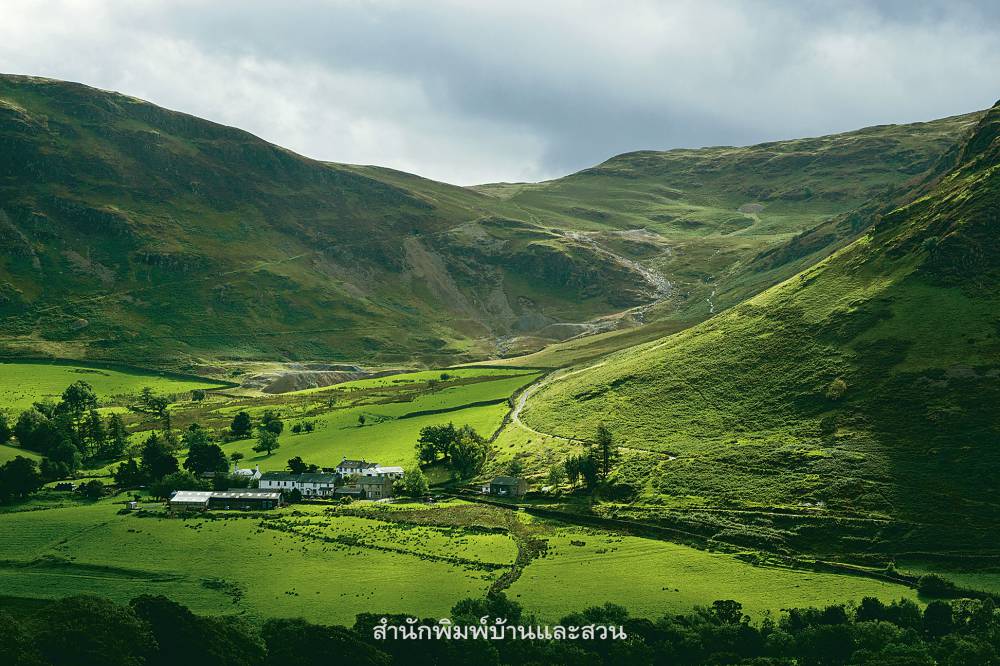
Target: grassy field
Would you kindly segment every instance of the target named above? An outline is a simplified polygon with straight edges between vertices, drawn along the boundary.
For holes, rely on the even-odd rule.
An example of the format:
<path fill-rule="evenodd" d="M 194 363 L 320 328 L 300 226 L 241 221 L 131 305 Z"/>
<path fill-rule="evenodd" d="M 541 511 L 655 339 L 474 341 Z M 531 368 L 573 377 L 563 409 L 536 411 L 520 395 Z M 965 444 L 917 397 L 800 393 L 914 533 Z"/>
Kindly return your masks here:
<path fill-rule="evenodd" d="M 793 278 L 701 324 L 665 338 L 613 354 L 553 380 L 530 398 L 522 418 L 531 428 L 556 435 L 588 437 L 603 419 L 626 446 L 649 454 L 619 468 L 618 478 L 646 508 L 645 520 L 685 521 L 698 530 L 738 544 L 864 557 L 941 549 L 973 555 L 997 555 L 996 530 L 1000 525 L 1000 506 L 995 499 L 998 459 L 1000 344 L 996 315 L 1000 308 L 1000 262 L 992 220 L 1000 195 L 997 167 L 1000 108 L 995 108 L 972 137 L 965 158 L 945 177 L 925 183 L 923 197 L 886 215 L 870 234 Z M 703 507 L 682 517 L 671 509 Z"/>
<path fill-rule="evenodd" d="M 730 555 L 708 552 L 672 543 L 619 535 L 584 528 L 556 528 L 548 539 L 548 555 L 533 562 L 508 592 L 511 596 L 544 619 L 554 621 L 564 615 L 567 608 L 580 608 L 609 601 L 625 606 L 635 616 L 655 617 L 661 614 L 685 612 L 695 605 L 707 605 L 717 599 L 733 599 L 741 602 L 747 612 L 758 619 L 769 611 L 776 616 L 781 608 L 828 605 L 873 596 L 889 601 L 903 597 L 915 599 L 916 593 L 909 588 L 865 578 L 749 565 Z"/>
<path fill-rule="evenodd" d="M 421 428 L 450 421 L 458 425 L 468 424 L 485 436 L 490 436 L 499 426 L 509 407 L 506 400 L 514 391 L 535 379 L 539 374 L 529 372 L 507 373 L 488 370 L 475 370 L 476 376 L 487 377 L 491 380 L 405 395 L 407 400 L 384 402 L 367 402 L 378 398 L 370 394 L 361 404 L 322 412 L 310 417 L 317 424 L 314 432 L 295 435 L 288 432 L 281 437 L 281 448 L 269 457 L 252 451 L 254 440 L 233 441 L 225 446 L 227 452 L 240 451 L 247 456 L 243 464 L 260 464 L 263 469 L 283 469 L 289 457 L 300 456 L 306 461 L 323 466 L 336 466 L 343 457 L 362 458 L 388 465 L 409 465 L 415 462 L 414 446 Z M 308 403 L 294 408 L 311 414 L 315 406 Z M 354 385 L 354 390 L 378 388 L 384 384 Z M 228 406 L 221 408 L 227 416 L 236 408 Z M 362 414 L 367 421 L 362 428 L 358 420 Z M 317 396 L 315 392 L 307 392 L 310 397 Z M 440 371 L 430 374 L 439 378 Z M 353 395 L 350 386 L 346 393 Z"/>
<path fill-rule="evenodd" d="M 309 505 L 279 511 L 266 519 L 244 516 L 181 519 L 118 514 L 119 503 L 107 501 L 12 513 L 0 516 L 0 592 L 9 597 L 46 598 L 77 593 L 96 593 L 122 601 L 142 593 L 163 593 L 201 612 L 287 617 L 300 616 L 318 622 L 351 624 L 356 612 L 400 612 L 440 617 L 460 598 L 482 596 L 495 578 L 512 566 L 518 550 L 507 529 L 524 530 L 548 543 L 547 555 L 531 561 L 507 593 L 546 620 L 557 620 L 565 611 L 608 601 L 625 604 L 635 615 L 651 617 L 724 598 L 738 598 L 754 616 L 791 605 L 824 604 L 872 595 L 887 599 L 914 596 L 909 589 L 854 577 L 755 567 L 727 555 L 709 553 L 679 545 L 525 519 L 512 512 L 453 502 L 432 508 L 415 505 L 353 507 L 331 511 Z"/>
<path fill-rule="evenodd" d="M 286 509 L 287 524 L 242 517 L 224 520 L 142 518 L 116 515 L 120 504 L 104 501 L 92 505 L 4 515 L 0 523 L 0 590 L 8 596 L 49 597 L 88 592 L 123 601 L 142 593 L 164 593 L 200 612 L 223 613 L 244 612 L 259 616 L 305 617 L 316 622 L 351 624 L 356 613 L 364 609 L 442 615 L 460 598 L 483 595 L 506 557 L 514 558 L 512 544 L 498 544 L 504 537 L 428 527 L 405 529 L 360 518 L 293 518 Z M 314 538 L 312 526 L 323 520 L 322 536 L 332 540 Z M 444 558 L 457 556 L 467 560 L 456 564 Z M 336 537 L 349 537 L 350 543 L 336 541 Z"/>
<path fill-rule="evenodd" d="M 207 380 L 196 380 L 180 379 L 155 373 L 135 370 L 115 370 L 81 365 L 0 361 L 0 408 L 13 413 L 29 408 L 33 402 L 47 399 L 58 400 L 64 389 L 73 382 L 81 380 L 91 384 L 100 400 L 112 400 L 126 396 L 136 396 L 144 386 L 159 394 L 180 394 L 196 389 L 219 388 L 223 385 Z"/>
<path fill-rule="evenodd" d="M 15 446 L 5 445 L 0 445 L 0 465 L 18 456 L 24 456 L 36 460 L 40 460 L 41 456 L 33 452 Z"/>

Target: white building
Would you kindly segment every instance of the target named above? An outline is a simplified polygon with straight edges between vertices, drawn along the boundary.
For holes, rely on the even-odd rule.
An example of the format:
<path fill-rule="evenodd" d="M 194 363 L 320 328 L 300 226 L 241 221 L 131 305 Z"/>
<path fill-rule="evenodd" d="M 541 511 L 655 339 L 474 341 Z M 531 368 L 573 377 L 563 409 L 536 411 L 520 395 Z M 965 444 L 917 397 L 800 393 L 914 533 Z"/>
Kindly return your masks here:
<path fill-rule="evenodd" d="M 239 468 L 238 463 L 234 462 L 231 476 L 242 479 L 257 480 L 261 478 L 261 474 L 259 465 L 256 465 L 253 469 L 247 468 Z"/>
<path fill-rule="evenodd" d="M 345 457 L 335 470 L 342 476 L 359 475 L 365 475 L 367 470 L 378 467 L 377 463 L 360 460 L 350 460 Z"/>
<path fill-rule="evenodd" d="M 379 477 L 387 477 L 394 480 L 397 479 L 401 479 L 404 473 L 403 468 L 398 466 L 376 466 L 365 469 L 361 474 L 362 476 Z"/>
<path fill-rule="evenodd" d="M 337 475 L 326 473 L 308 473 L 296 474 L 288 472 L 268 472 L 261 475 L 259 479 L 259 489 L 281 492 L 289 492 L 296 489 L 304 496 L 319 496 L 324 497 L 333 495 Z"/>

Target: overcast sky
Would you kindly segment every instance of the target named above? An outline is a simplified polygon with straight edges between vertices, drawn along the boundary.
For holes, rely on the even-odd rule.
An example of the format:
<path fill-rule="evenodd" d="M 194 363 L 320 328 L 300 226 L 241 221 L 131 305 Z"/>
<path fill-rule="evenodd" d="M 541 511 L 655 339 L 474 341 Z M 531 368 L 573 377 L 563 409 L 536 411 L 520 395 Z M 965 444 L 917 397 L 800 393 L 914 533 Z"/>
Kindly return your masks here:
<path fill-rule="evenodd" d="M 308 156 L 324 160 L 384 165 L 459 184 L 545 179 L 571 172 L 629 150 L 749 143 L 836 132 L 874 124 L 925 120 L 987 107 L 1000 98 L 1000 11 L 997 2 L 841 1 L 834 2 L 562 0 L 497 1 L 286 0 L 265 3 L 248 0 L 3 0 L 0 17 L 0 71 L 67 79 L 115 90 L 249 131 Z"/>

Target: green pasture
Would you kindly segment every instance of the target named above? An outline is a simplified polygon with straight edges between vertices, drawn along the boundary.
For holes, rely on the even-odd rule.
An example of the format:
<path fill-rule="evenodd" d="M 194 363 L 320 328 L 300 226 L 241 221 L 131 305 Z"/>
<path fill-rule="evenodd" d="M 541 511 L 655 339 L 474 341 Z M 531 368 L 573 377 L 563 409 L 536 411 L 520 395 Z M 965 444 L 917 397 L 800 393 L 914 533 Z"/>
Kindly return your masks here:
<path fill-rule="evenodd" d="M 708 605 L 714 600 L 733 599 L 741 602 L 747 612 L 758 617 L 769 611 L 775 614 L 782 608 L 829 605 L 874 596 L 887 601 L 903 597 L 916 599 L 916 593 L 909 588 L 862 577 L 753 566 L 726 554 L 708 552 L 673 543 L 635 537 L 621 536 L 584 528 L 559 528 L 548 538 L 549 548 L 547 556 L 532 562 L 509 591 L 508 595 L 545 620 L 554 621 L 574 609 L 611 602 L 623 605 L 634 615 L 653 617 L 672 612 L 684 613 L 694 605 Z"/>
<path fill-rule="evenodd" d="M 8 461 L 13 459 L 18 456 L 23 456 L 37 461 L 42 458 L 38 454 L 22 448 L 6 445 L 0 445 L 0 466 Z"/>
<path fill-rule="evenodd" d="M 634 615 L 653 617 L 722 599 L 737 599 L 755 618 L 790 606 L 823 605 L 874 596 L 887 600 L 916 597 L 911 589 L 860 577 L 753 566 L 730 555 L 701 551 L 686 546 L 531 519 L 519 514 L 453 501 L 434 507 L 407 504 L 390 506 L 365 504 L 332 513 L 317 505 L 301 505 L 276 512 L 265 519 L 239 514 L 175 518 L 152 516 L 118 515 L 119 502 L 108 501 L 5 514 L 0 521 L 0 592 L 7 597 L 48 598 L 88 592 L 123 601 L 142 593 L 163 594 L 189 605 L 195 612 L 247 614 L 258 617 L 302 617 L 317 622 L 350 624 L 358 612 L 396 612 L 439 617 L 461 598 L 483 596 L 493 581 L 513 564 L 518 550 L 508 533 L 483 531 L 482 526 L 514 524 L 548 543 L 547 554 L 531 561 L 507 593 L 544 621 L 555 621 L 569 611 L 609 601 L 627 606 Z"/>
<path fill-rule="evenodd" d="M 364 610 L 412 613 L 425 616 L 444 615 L 459 598 L 482 596 L 493 579 L 503 571 L 495 565 L 512 563 L 516 550 L 505 535 L 479 534 L 458 528 L 404 527 L 353 517 L 327 517 L 308 509 L 305 518 L 284 510 L 288 523 L 239 516 L 231 519 L 179 519 L 117 515 L 119 504 L 104 500 L 95 504 L 5 515 L 0 522 L 0 591 L 11 597 L 51 598 L 78 593 L 93 593 L 124 601 L 141 593 L 168 595 L 203 613 L 238 612 L 258 616 L 303 617 L 315 622 L 352 624 L 355 614 Z M 322 535 L 313 534 L 312 526 L 321 526 Z M 444 558 L 460 556 L 458 564 Z"/>
<path fill-rule="evenodd" d="M 310 433 L 293 434 L 286 430 L 279 440 L 281 447 L 270 456 L 253 452 L 254 440 L 242 440 L 225 445 L 226 452 L 241 451 L 246 457 L 243 464 L 261 464 L 262 469 L 283 469 L 288 458 L 300 455 L 305 461 L 323 466 L 336 466 L 343 457 L 362 458 L 388 465 L 408 465 L 415 461 L 414 445 L 422 427 L 451 421 L 458 425 L 469 425 L 485 436 L 491 435 L 500 424 L 509 407 L 505 399 L 520 387 L 534 380 L 538 373 L 520 374 L 491 381 L 455 386 L 433 392 L 419 393 L 411 401 L 368 404 L 333 410 L 310 418 L 316 421 L 316 430 Z M 408 417 L 411 413 L 432 410 L 449 410 L 437 413 Z M 494 400 L 498 403 L 461 408 L 463 405 Z M 365 415 L 366 424 L 360 427 L 358 418 Z"/>
<path fill-rule="evenodd" d="M 350 391 L 386 387 L 395 387 L 437 381 L 441 382 L 482 377 L 500 377 L 524 374 L 525 370 L 511 368 L 493 367 L 467 367 L 438 370 L 430 370 L 397 374 L 344 382 L 329 386 L 306 389 L 286 394 L 287 395 L 301 395 L 328 392 L 332 390 L 343 390 Z"/>
<path fill-rule="evenodd" d="M 115 370 L 77 365 L 60 365 L 41 363 L 0 362 L 0 408 L 15 413 L 30 407 L 33 402 L 47 399 L 58 400 L 65 388 L 74 382 L 82 380 L 92 385 L 100 400 L 110 400 L 120 396 L 139 394 L 143 387 L 150 387 L 155 393 L 164 394 L 184 393 L 199 388 L 217 388 L 223 385 L 208 380 L 198 381 L 165 376 L 152 372 L 146 373 L 135 371 Z"/>

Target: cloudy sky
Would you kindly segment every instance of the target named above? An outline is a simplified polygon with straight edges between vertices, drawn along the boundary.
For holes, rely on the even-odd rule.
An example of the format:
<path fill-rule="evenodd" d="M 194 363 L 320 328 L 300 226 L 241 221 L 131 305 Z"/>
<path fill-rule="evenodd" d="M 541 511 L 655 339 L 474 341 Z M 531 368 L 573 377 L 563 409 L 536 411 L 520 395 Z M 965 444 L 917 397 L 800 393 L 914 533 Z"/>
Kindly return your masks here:
<path fill-rule="evenodd" d="M 0 71 L 68 79 L 122 92 L 249 131 L 308 156 L 326 160 L 384 165 L 459 184 L 543 179 L 565 174 L 629 150 L 747 143 L 841 131 L 874 124 L 930 119 L 990 106 L 1000 95 L 1000 13 L 995 2 L 821 1 L 513 0 L 285 0 L 264 3 L 251 0 L 4 0 L 0 20 Z"/>

